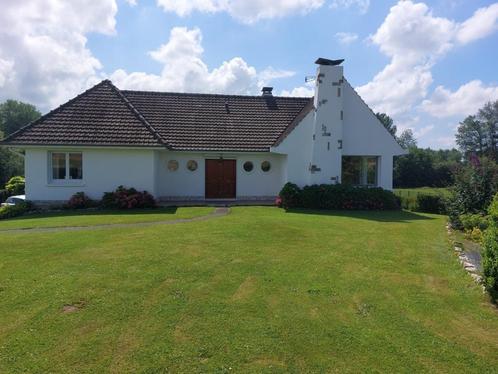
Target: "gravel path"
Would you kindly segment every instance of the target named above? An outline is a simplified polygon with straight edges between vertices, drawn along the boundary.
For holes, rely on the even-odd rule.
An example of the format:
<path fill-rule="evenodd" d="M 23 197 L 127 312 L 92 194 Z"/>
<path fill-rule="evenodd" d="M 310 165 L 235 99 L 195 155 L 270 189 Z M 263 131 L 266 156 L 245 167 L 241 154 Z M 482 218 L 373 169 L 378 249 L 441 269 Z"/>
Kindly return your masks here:
<path fill-rule="evenodd" d="M 158 225 L 166 225 L 199 221 L 203 221 L 227 215 L 230 210 L 226 207 L 217 207 L 213 212 L 208 215 L 190 218 L 170 220 L 135 223 L 102 224 L 85 226 L 48 227 L 38 228 L 21 228 L 0 230 L 0 233 L 41 232 L 52 232 L 75 231 L 89 230 L 94 229 L 111 228 L 144 227 Z"/>

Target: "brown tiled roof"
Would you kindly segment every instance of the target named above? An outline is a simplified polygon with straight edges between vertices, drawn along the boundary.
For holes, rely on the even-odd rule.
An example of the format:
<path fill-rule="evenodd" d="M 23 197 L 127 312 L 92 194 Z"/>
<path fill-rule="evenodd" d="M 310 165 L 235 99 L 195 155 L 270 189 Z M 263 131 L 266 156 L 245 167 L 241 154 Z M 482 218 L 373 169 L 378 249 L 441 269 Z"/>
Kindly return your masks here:
<path fill-rule="evenodd" d="M 311 98 L 294 98 L 266 96 L 248 96 L 154 92 L 119 90 L 106 80 L 10 136 L 2 143 L 13 145 L 74 145 L 117 146 L 161 146 L 176 150 L 233 151 L 267 151 L 310 103 Z"/>

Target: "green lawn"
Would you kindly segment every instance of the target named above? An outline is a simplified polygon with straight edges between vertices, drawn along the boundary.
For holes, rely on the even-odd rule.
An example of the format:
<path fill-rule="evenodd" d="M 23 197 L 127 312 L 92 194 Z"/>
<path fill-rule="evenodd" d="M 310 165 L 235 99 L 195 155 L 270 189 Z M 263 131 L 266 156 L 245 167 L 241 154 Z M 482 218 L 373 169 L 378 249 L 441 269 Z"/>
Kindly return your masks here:
<path fill-rule="evenodd" d="M 498 367 L 498 312 L 460 266 L 450 246 L 445 228 L 445 217 L 407 212 L 369 212 L 318 213 L 299 211 L 288 213 L 274 207 L 237 207 L 226 216 L 204 221 L 155 226 L 55 232 L 0 232 L 0 373 L 76 372 L 81 373 L 110 372 L 118 373 L 201 372 L 429 372 L 496 372 Z M 63 313 L 63 305 L 76 305 L 80 310 Z"/>
<path fill-rule="evenodd" d="M 0 231 L 10 229 L 23 229 L 30 228 L 80 226 L 84 226 L 99 225 L 113 223 L 135 223 L 161 221 L 190 218 L 206 215 L 212 212 L 214 208 L 206 207 L 192 207 L 176 208 L 173 207 L 169 208 L 161 208 L 145 210 L 133 210 L 129 211 L 111 210 L 70 211 L 52 212 L 36 214 L 31 214 L 11 219 L 4 220 L 0 220 Z"/>
<path fill-rule="evenodd" d="M 450 190 L 447 188 L 422 187 L 421 187 L 419 188 L 400 188 L 394 189 L 394 193 L 400 196 L 411 197 L 415 197 L 419 194 L 436 195 L 440 195 L 447 196 L 450 194 Z"/>

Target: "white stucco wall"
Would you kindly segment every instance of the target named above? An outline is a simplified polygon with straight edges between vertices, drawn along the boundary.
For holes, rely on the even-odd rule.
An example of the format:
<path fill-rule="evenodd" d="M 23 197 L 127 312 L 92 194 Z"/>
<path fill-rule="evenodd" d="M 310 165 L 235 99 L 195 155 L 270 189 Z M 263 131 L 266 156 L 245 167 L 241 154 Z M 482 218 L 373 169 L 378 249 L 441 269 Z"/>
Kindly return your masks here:
<path fill-rule="evenodd" d="M 309 168 L 311 160 L 311 156 L 313 143 L 313 134 L 314 116 L 313 111 L 310 111 L 286 138 L 277 146 L 272 148 L 272 152 L 287 156 L 285 166 L 283 172 L 283 176 L 286 182 L 289 181 L 302 187 L 310 183 L 310 175 Z"/>
<path fill-rule="evenodd" d="M 384 127 L 373 113 L 347 81 L 343 84 L 344 90 L 344 112 L 343 145 L 343 155 L 370 156 L 379 156 L 378 179 L 378 185 L 385 189 L 392 189 L 393 160 L 393 156 L 406 153 Z"/>
<path fill-rule="evenodd" d="M 185 152 L 157 151 L 157 157 L 157 195 L 162 199 L 203 199 L 205 195 L 205 159 L 217 159 L 221 156 L 225 159 L 236 159 L 236 195 L 238 199 L 276 196 L 285 182 L 283 174 L 285 160 L 285 156 L 266 153 L 219 153 Z M 177 171 L 169 171 L 167 166 L 169 160 L 176 160 L 180 165 Z M 188 160 L 195 160 L 198 164 L 198 169 L 194 171 L 187 170 L 187 164 Z M 248 173 L 243 170 L 243 164 L 247 161 L 252 161 L 254 165 L 253 171 Z M 264 161 L 269 161 L 272 165 L 270 172 L 263 172 L 260 165 Z"/>
<path fill-rule="evenodd" d="M 82 148 L 27 148 L 25 155 L 26 191 L 27 199 L 34 201 L 67 201 L 75 192 L 84 191 L 90 198 L 100 199 L 104 192 L 113 191 L 119 184 L 128 187 L 133 187 L 139 190 L 146 190 L 155 195 L 154 174 L 154 150 L 100 148 L 102 149 Z M 81 152 L 83 156 L 83 181 L 69 181 L 63 184 L 50 182 L 49 157 L 49 151 L 66 152 Z"/>

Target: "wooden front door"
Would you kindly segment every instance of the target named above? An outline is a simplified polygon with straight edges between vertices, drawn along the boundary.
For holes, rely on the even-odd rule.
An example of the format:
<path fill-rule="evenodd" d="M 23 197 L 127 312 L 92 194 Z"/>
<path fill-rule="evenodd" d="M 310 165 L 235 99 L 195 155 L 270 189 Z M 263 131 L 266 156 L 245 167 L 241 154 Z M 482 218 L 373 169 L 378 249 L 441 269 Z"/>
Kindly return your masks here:
<path fill-rule="evenodd" d="M 205 198 L 236 198 L 236 160 L 208 159 L 205 162 Z"/>

